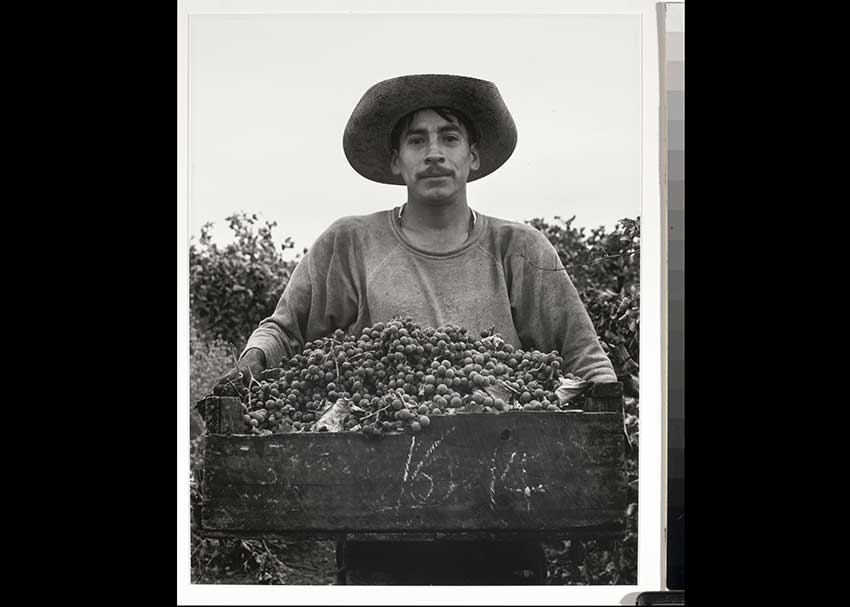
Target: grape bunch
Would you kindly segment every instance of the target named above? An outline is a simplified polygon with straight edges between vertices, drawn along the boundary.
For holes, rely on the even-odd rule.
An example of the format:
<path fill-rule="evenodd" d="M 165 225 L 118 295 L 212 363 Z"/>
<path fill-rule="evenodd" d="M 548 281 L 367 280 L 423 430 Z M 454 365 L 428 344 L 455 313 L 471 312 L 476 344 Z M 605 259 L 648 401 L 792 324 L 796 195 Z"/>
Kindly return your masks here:
<path fill-rule="evenodd" d="M 336 407 L 338 431 L 358 431 L 372 437 L 390 433 L 417 433 L 428 427 L 432 417 L 466 412 L 497 413 L 512 410 L 536 411 L 565 409 L 575 403 L 561 403 L 556 391 L 564 375 L 564 360 L 557 351 L 548 353 L 515 349 L 491 329 L 472 337 L 466 328 L 450 324 L 436 328 L 422 328 L 409 317 L 396 317 L 388 322 L 380 322 L 363 329 L 360 335 L 350 335 L 339 329 L 328 337 L 305 343 L 302 352 L 282 362 L 280 368 L 264 374 L 264 378 L 252 378 L 248 388 L 241 391 L 243 414 L 246 432 L 263 435 L 279 432 L 327 431 L 328 426 L 318 423 L 326 411 Z"/>

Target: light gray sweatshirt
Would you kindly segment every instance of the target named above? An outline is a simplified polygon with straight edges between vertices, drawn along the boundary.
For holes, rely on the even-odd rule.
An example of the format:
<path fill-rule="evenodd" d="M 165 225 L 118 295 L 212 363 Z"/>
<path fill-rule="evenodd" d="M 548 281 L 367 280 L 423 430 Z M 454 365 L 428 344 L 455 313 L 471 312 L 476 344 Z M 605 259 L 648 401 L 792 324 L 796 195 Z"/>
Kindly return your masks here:
<path fill-rule="evenodd" d="M 394 315 L 410 316 L 420 327 L 438 327 L 449 323 L 466 327 L 473 335 L 491 327 L 516 348 L 561 351 L 567 371 L 592 382 L 617 381 L 611 363 L 602 349 L 590 319 L 552 244 L 534 227 L 479 214 L 467 241 L 454 251 L 436 254 L 419 249 L 406 242 L 400 230 L 397 208 L 367 215 L 342 217 L 321 234 L 296 267 L 274 313 L 259 324 L 245 347 L 263 350 L 268 368 L 278 366 L 282 358 L 300 352 L 305 342 L 327 336 L 338 328 L 358 335 L 364 327 L 390 320 Z"/>

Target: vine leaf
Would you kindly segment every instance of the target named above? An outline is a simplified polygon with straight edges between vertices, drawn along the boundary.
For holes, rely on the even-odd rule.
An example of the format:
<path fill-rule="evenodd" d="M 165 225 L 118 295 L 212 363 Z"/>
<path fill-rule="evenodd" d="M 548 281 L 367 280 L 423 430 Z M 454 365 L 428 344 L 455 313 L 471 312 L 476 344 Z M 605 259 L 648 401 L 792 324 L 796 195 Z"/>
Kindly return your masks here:
<path fill-rule="evenodd" d="M 572 374 L 568 374 L 559 380 L 559 386 L 555 391 L 560 404 L 564 404 L 587 392 L 592 385 L 589 381 L 583 380 Z"/>
<path fill-rule="evenodd" d="M 323 413 L 316 424 L 316 430 L 321 431 L 326 430 L 330 432 L 340 432 L 345 430 L 344 425 L 344 420 L 351 412 L 351 403 L 344 399 L 339 399 Z"/>

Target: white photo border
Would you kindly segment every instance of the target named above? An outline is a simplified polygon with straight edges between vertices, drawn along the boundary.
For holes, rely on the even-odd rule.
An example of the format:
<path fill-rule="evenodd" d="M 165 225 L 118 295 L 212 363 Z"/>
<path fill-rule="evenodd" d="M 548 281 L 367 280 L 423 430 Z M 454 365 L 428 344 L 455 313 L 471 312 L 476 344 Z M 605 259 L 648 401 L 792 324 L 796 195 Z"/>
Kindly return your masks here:
<path fill-rule="evenodd" d="M 178 391 L 177 416 L 177 603 L 183 605 L 226 604 L 479 604 L 596 605 L 633 604 L 639 592 L 665 590 L 665 573 L 663 569 L 666 487 L 663 464 L 665 411 L 662 400 L 662 309 L 662 243 L 662 214 L 659 165 L 660 135 L 659 106 L 660 102 L 657 3 L 649 0 L 537 0 L 534 10 L 522 8 L 520 2 L 510 0 L 407 2 L 388 0 L 356 1 L 178 0 L 178 114 L 177 159 L 178 177 L 177 206 L 178 325 L 177 346 Z M 641 419 L 639 472 L 638 585 L 628 586 L 439 587 L 269 586 L 202 585 L 190 584 L 189 467 L 189 329 L 188 264 L 189 232 L 188 127 L 188 59 L 190 15 L 197 14 L 236 13 L 424 13 L 458 14 L 631 14 L 640 16 L 642 58 L 641 93 L 641 332 Z"/>

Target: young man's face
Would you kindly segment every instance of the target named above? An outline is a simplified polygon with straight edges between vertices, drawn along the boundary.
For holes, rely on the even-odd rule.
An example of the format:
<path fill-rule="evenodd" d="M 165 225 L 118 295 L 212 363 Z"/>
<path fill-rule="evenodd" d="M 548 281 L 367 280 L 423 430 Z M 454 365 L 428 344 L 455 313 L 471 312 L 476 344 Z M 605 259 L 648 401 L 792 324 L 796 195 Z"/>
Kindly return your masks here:
<path fill-rule="evenodd" d="M 393 174 L 402 176 L 407 186 L 410 197 L 437 204 L 455 201 L 457 193 L 464 192 L 470 171 L 479 169 L 479 160 L 477 146 L 469 143 L 469 135 L 464 127 L 456 122 L 448 121 L 432 110 L 423 110 L 415 114 L 409 127 L 402 133 L 398 149 L 393 155 L 391 166 Z"/>

